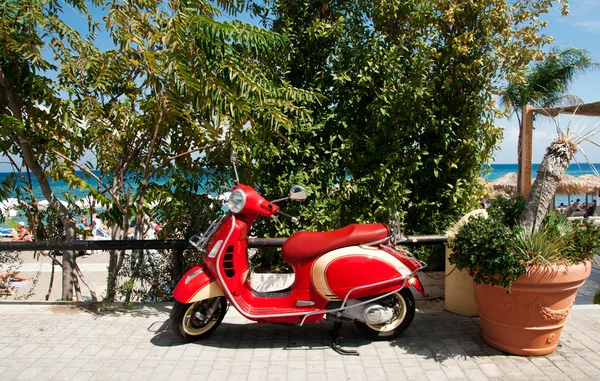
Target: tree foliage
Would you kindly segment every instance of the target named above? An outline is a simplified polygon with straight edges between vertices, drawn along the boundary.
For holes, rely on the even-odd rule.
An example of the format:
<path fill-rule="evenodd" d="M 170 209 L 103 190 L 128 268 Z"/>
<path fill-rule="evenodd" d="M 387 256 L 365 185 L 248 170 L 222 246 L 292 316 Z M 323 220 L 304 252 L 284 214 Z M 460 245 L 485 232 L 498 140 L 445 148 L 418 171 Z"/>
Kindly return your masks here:
<path fill-rule="evenodd" d="M 542 56 L 542 47 L 552 39 L 540 33 L 545 24 L 538 17 L 560 2 L 547 0 L 529 1 L 379 0 L 375 1 L 269 1 L 265 6 L 257 2 L 252 7 L 269 28 L 285 36 L 290 42 L 290 53 L 280 55 L 274 63 L 293 86 L 320 91 L 328 100 L 311 108 L 314 120 L 293 131 L 248 129 L 243 149 L 248 168 L 245 174 L 247 180 L 259 184 L 267 195 L 280 196 L 291 183 L 305 183 L 313 194 L 306 205 L 288 207 L 291 211 L 302 214 L 302 227 L 309 229 L 336 228 L 352 222 L 386 221 L 389 208 L 404 211 L 407 232 L 442 233 L 451 222 L 477 203 L 481 166 L 488 161 L 502 134 L 493 121 L 500 113 L 494 100 L 504 79 L 518 81 L 531 61 Z M 266 224 L 262 231 L 289 234 L 289 229 Z"/>
<path fill-rule="evenodd" d="M 65 139 L 77 125 L 69 111 L 69 104 L 59 96 L 60 87 L 56 81 L 47 76 L 48 71 L 62 71 L 63 67 L 68 66 L 74 49 L 84 44 L 88 41 L 61 19 L 63 4 L 81 13 L 88 21 L 89 30 L 93 33 L 96 27 L 84 1 L 78 0 L 57 1 L 53 0 L 6 0 L 0 6 L 0 152 L 7 156 L 14 155 L 21 158 L 27 171 L 35 176 L 46 199 L 57 212 L 63 226 L 66 240 L 75 240 L 75 223 L 66 206 L 60 203 L 49 182 L 50 177 L 61 177 L 61 161 L 51 151 L 68 149 L 75 154 L 83 149 Z M 74 253 L 66 250 L 63 255 L 63 282 L 62 297 L 69 301 L 78 285 Z M 22 169 L 14 162 L 15 169 Z"/>
<path fill-rule="evenodd" d="M 26 159 L 28 146 L 37 163 L 36 174 L 66 181 L 71 187 L 85 190 L 106 207 L 103 217 L 113 228 L 113 239 L 127 237 L 131 218 L 135 216 L 135 237 L 142 238 L 148 223 L 150 196 L 165 195 L 154 186 L 174 177 L 199 176 L 224 162 L 230 149 L 229 141 L 249 123 L 271 129 L 293 129 L 293 120 L 306 118 L 308 114 L 304 105 L 319 99 L 315 93 L 293 87 L 281 80 L 263 60 L 284 50 L 284 41 L 281 36 L 257 27 L 236 21 L 222 22 L 216 20 L 222 9 L 233 14 L 244 6 L 238 1 L 177 0 L 166 2 L 158 0 L 94 1 L 104 6 L 103 24 L 95 24 L 83 1 L 67 1 L 69 5 L 89 19 L 91 33 L 99 28 L 111 38 L 114 46 L 104 50 L 97 46 L 94 33 L 84 38 L 64 22 L 59 1 L 28 0 L 23 2 L 9 1 L 3 5 L 2 71 L 0 77 L 5 90 L 1 95 L 2 149 Z M 118 273 L 125 259 L 124 253 L 111 253 L 107 299 L 114 299 Z M 63 225 L 74 227 L 75 221 L 52 193 L 51 187 L 47 183 L 48 196 L 64 217 Z M 18 99 L 23 109 L 8 109 L 13 98 Z M 53 58 L 45 60 L 42 53 L 46 49 L 54 51 Z M 100 185 L 96 189 L 87 182 L 91 176 Z M 206 183 L 204 191 L 210 190 L 212 183 Z"/>
<path fill-rule="evenodd" d="M 523 81 L 509 83 L 501 98 L 502 104 L 511 108 L 517 115 L 523 105 L 530 104 L 545 108 L 554 106 L 563 101 L 569 85 L 577 75 L 599 66 L 594 62 L 586 50 L 578 48 L 553 48 L 543 60 L 528 67 Z"/>

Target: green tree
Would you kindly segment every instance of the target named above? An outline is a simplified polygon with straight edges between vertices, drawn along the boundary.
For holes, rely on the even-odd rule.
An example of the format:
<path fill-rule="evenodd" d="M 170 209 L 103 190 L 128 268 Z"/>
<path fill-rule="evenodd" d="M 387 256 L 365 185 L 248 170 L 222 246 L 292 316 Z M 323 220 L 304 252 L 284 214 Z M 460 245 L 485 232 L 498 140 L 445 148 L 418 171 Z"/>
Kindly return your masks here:
<path fill-rule="evenodd" d="M 520 217 L 520 224 L 528 235 L 532 234 L 537 232 L 543 224 L 543 221 L 553 201 L 555 193 L 563 175 L 577 152 L 581 143 L 586 141 L 600 147 L 600 145 L 591 139 L 600 132 L 600 126 L 596 125 L 590 128 L 569 125 L 566 129 L 562 129 L 557 123 L 557 136 L 547 149 L 542 161 L 537 171 L 537 180 L 533 183 L 532 188 L 524 209 Z"/>
<path fill-rule="evenodd" d="M 482 165 L 488 161 L 501 135 L 501 129 L 493 125 L 500 112 L 494 100 L 503 81 L 522 78 L 524 70 L 531 61 L 542 56 L 542 47 L 552 39 L 540 33 L 545 24 L 539 17 L 560 1 L 541 0 L 537 1 L 380 0 L 348 2 L 313 1 L 274 1 L 265 6 L 255 3 L 253 8 L 271 29 L 286 36 L 291 46 L 289 53 L 280 55 L 275 64 L 294 86 L 321 91 L 328 101 L 312 107 L 314 122 L 292 131 L 263 132 L 258 129 L 248 129 L 245 145 L 246 161 L 255 160 L 245 173 L 248 180 L 259 184 L 267 195 L 280 195 L 293 182 L 306 183 L 313 195 L 305 206 L 289 206 L 292 212 L 302 212 L 304 227 L 310 229 L 334 228 L 355 221 L 386 221 L 389 208 L 405 211 L 406 230 L 419 233 L 443 232 L 451 222 L 475 205 L 480 191 L 479 179 Z M 290 232 L 267 223 L 263 229 L 269 234 Z"/>
<path fill-rule="evenodd" d="M 4 90 L 0 112 L 2 119 L 2 148 L 8 153 L 18 154 L 37 177 L 67 229 L 67 239 L 73 239 L 75 221 L 54 195 L 47 180 L 48 175 L 67 181 L 70 186 L 85 189 L 106 207 L 104 218 L 113 225 L 113 238 L 126 237 L 131 217 L 136 219 L 135 237 L 141 238 L 148 221 L 143 217 L 150 212 L 148 199 L 160 183 L 177 173 L 179 177 L 199 176 L 208 168 L 223 164 L 230 150 L 229 143 L 249 123 L 268 129 L 294 129 L 293 118 L 304 119 L 307 115 L 304 105 L 318 99 L 313 93 L 291 87 L 264 64 L 263 59 L 283 50 L 284 40 L 274 33 L 240 22 L 218 22 L 219 8 L 233 14 L 242 6 L 236 1 L 210 1 L 197 0 L 164 2 L 155 0 L 105 1 L 105 26 L 116 47 L 102 52 L 95 44 L 92 36 L 83 39 L 63 22 L 59 2 L 31 1 L 10 1 L 3 5 L 2 30 L 2 71 L 0 75 Z M 112 252 L 110 260 L 107 300 L 114 300 L 118 273 L 124 261 L 124 253 Z M 83 2 L 73 1 L 67 3 L 91 19 Z M 71 299 L 72 280 L 65 280 L 64 298 Z M 44 60 L 41 51 L 52 48 L 53 60 Z M 96 190 L 86 180 L 94 177 L 100 185 Z M 44 76 L 49 69 L 57 72 L 55 79 Z M 81 177 L 77 170 L 85 171 L 86 175 Z M 97 27 L 90 20 L 92 31 Z M 73 272 L 65 267 L 66 275 Z"/>
<path fill-rule="evenodd" d="M 544 108 L 555 106 L 566 101 L 579 102 L 578 98 L 566 94 L 569 85 L 578 75 L 599 66 L 592 59 L 586 50 L 577 48 L 554 48 L 547 54 L 543 60 L 528 67 L 524 79 L 511 81 L 500 98 L 502 105 L 510 108 L 517 118 L 519 126 L 518 153 L 518 165 L 521 169 L 522 135 L 523 126 L 522 113 L 522 107 L 528 104 L 532 104 Z"/>
<path fill-rule="evenodd" d="M 293 88 L 269 74 L 270 69 L 260 62 L 261 58 L 282 50 L 283 40 L 278 36 L 261 28 L 238 22 L 219 22 L 214 19 L 221 12 L 208 1 L 146 1 L 107 1 L 106 27 L 116 47 L 103 52 L 93 45 L 82 45 L 74 57 L 63 80 L 70 85 L 69 99 L 84 127 L 67 137 L 94 152 L 95 160 L 80 165 L 68 149 L 53 152 L 69 163 L 70 177 L 74 185 L 78 180 L 75 169 L 80 169 L 96 179 L 102 187 L 99 191 L 87 187 L 88 191 L 109 207 L 104 217 L 112 226 L 112 239 L 126 238 L 131 218 L 135 218 L 134 238 L 142 239 L 149 222 L 149 197 L 166 193 L 147 191 L 175 176 L 206 177 L 207 172 L 224 163 L 230 149 L 230 141 L 248 122 L 266 128 L 293 128 L 292 117 L 302 117 L 305 113 L 302 104 L 315 100 L 315 94 Z M 118 284 L 117 279 L 125 260 L 125 251 L 110 254 L 107 300 L 114 300 Z M 144 281 L 136 267 L 129 282 Z M 228 3 L 235 12 L 235 2 L 218 2 L 227 9 Z M 207 182 L 204 191 L 211 191 L 212 182 Z M 100 176 L 95 176 L 91 169 L 100 170 Z M 170 192 L 171 197 L 177 197 L 178 192 Z M 143 263 L 143 252 L 137 264 Z M 126 298 L 131 296 L 131 287 Z"/>
<path fill-rule="evenodd" d="M 58 158 L 52 154 L 52 149 L 63 149 L 67 146 L 74 152 L 81 151 L 81 147 L 71 144 L 64 139 L 77 124 L 71 117 L 69 106 L 59 95 L 60 85 L 46 74 L 66 64 L 74 46 L 86 44 L 86 40 L 61 19 L 62 8 L 61 3 L 71 7 L 86 16 L 91 31 L 95 31 L 95 26 L 84 2 L 79 0 L 56 1 L 52 0 L 6 0 L 0 6 L 0 146 L 5 154 L 20 157 L 27 168 L 36 178 L 46 199 L 57 212 L 65 231 L 65 240 L 75 240 L 75 222 L 68 210 L 57 198 L 49 182 L 49 177 L 60 177 Z M 78 286 L 74 253 L 66 250 L 63 254 L 63 273 L 62 294 L 63 300 L 71 300 L 74 288 Z M 100 1 L 92 1 L 93 5 Z"/>

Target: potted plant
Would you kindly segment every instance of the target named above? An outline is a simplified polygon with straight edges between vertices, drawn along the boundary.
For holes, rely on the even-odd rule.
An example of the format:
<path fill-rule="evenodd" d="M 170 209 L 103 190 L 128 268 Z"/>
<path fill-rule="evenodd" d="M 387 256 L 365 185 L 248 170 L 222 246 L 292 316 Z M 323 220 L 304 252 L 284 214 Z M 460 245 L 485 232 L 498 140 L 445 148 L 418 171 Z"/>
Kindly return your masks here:
<path fill-rule="evenodd" d="M 582 140 L 589 138 L 589 134 L 582 137 L 574 136 L 569 129 L 563 133 L 559 128 L 559 137 L 549 146 L 540 166 L 528 200 L 516 199 L 498 199 L 488 211 L 489 218 L 478 217 L 471 220 L 459 230 L 451 245 L 453 252 L 449 261 L 470 273 L 475 283 L 475 294 L 484 340 L 491 346 L 506 352 L 522 355 L 542 355 L 550 353 L 555 349 L 578 289 L 590 274 L 591 260 L 600 247 L 600 232 L 590 221 L 571 221 L 557 212 L 547 212 L 560 178 L 568 166 Z"/>

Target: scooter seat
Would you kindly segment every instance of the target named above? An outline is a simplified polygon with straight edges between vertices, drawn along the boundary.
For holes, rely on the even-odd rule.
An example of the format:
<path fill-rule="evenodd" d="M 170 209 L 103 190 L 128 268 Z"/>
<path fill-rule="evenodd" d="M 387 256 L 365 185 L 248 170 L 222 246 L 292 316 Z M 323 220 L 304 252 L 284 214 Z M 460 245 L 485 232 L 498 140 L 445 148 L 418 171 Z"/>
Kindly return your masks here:
<path fill-rule="evenodd" d="M 352 224 L 340 229 L 324 232 L 309 232 L 305 231 L 297 232 L 287 239 L 282 248 L 282 258 L 287 262 L 294 262 L 308 259 L 342 247 L 364 244 L 381 240 L 389 237 L 389 230 L 387 226 L 380 223 L 374 224 Z"/>

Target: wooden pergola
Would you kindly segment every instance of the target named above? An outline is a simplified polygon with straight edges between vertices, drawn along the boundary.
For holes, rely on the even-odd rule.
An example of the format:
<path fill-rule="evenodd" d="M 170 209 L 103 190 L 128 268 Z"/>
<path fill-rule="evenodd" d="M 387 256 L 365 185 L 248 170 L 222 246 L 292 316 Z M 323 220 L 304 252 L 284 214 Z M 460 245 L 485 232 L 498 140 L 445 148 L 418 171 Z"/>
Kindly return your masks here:
<path fill-rule="evenodd" d="M 522 107 L 523 123 L 523 127 L 520 135 L 521 143 L 520 161 L 521 165 L 518 170 L 517 191 L 526 198 L 528 197 L 531 189 L 532 143 L 533 119 L 533 114 L 539 114 L 545 116 L 554 117 L 560 114 L 568 114 L 586 116 L 600 116 L 600 102 L 591 103 L 565 107 L 543 108 L 535 108 L 531 105 L 526 105 Z"/>

